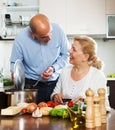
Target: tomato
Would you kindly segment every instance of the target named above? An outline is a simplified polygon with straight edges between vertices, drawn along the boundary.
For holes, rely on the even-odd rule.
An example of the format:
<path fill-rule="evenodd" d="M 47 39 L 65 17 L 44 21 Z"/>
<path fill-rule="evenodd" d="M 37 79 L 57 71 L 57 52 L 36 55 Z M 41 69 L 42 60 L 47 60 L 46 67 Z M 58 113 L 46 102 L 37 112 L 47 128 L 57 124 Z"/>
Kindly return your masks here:
<path fill-rule="evenodd" d="M 58 102 L 48 101 L 47 103 L 48 107 L 54 107 L 60 104 Z"/>
<path fill-rule="evenodd" d="M 73 107 L 73 105 L 74 105 L 72 101 L 68 101 L 67 105 L 69 106 L 67 107 Z"/>
<path fill-rule="evenodd" d="M 47 103 L 48 107 L 53 107 L 53 102 L 52 101 L 48 101 Z"/>
<path fill-rule="evenodd" d="M 53 102 L 53 107 L 57 106 L 58 105 L 60 104 L 57 102 Z"/>
<path fill-rule="evenodd" d="M 21 112 L 24 113 L 28 112 L 27 111 L 27 108 L 22 108 Z"/>

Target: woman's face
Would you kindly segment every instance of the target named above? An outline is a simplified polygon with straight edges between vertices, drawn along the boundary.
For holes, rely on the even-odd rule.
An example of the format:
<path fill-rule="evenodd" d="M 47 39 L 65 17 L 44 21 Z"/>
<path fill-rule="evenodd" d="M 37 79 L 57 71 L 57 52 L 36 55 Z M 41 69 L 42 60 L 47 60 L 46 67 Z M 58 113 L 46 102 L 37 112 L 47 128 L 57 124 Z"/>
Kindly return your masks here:
<path fill-rule="evenodd" d="M 79 41 L 74 41 L 70 50 L 69 49 L 70 57 L 70 61 L 69 59 L 70 64 L 76 65 L 80 65 L 82 63 L 84 62 L 82 61 L 86 61 L 86 55 L 83 53 L 81 43 L 80 45 Z"/>

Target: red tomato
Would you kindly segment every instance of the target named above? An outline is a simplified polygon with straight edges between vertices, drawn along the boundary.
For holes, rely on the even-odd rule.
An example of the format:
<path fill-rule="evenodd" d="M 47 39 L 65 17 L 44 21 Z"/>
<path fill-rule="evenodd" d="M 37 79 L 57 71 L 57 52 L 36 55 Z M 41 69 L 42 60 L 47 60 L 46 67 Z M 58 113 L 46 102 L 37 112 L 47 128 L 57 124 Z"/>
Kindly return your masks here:
<path fill-rule="evenodd" d="M 57 102 L 53 102 L 53 107 L 57 106 L 58 105 L 60 104 Z"/>
<path fill-rule="evenodd" d="M 48 101 L 47 103 L 48 107 L 53 107 L 53 102 L 52 101 Z"/>
<path fill-rule="evenodd" d="M 27 111 L 27 108 L 22 108 L 21 112 L 24 113 L 28 112 Z"/>
<path fill-rule="evenodd" d="M 72 101 L 68 101 L 67 105 L 69 106 L 67 107 L 73 107 L 73 105 L 74 105 Z"/>

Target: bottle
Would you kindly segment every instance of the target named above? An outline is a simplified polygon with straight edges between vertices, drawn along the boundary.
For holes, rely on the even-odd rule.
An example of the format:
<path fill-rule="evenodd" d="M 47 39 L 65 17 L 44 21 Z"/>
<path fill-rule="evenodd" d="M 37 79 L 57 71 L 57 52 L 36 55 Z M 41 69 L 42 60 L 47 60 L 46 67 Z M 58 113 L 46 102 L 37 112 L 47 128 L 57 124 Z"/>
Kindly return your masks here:
<path fill-rule="evenodd" d="M 70 121 L 72 122 L 72 126 L 71 130 L 73 130 L 79 127 L 85 126 L 85 115 L 82 114 L 82 103 L 84 103 L 80 101 L 77 105 L 78 105 L 78 109 L 75 111 L 68 107 L 68 111 L 70 116 Z"/>
<path fill-rule="evenodd" d="M 78 125 L 79 127 L 84 126 L 85 126 L 85 115 L 83 115 L 82 110 L 83 104 L 85 104 L 81 101 L 79 101 L 78 104 L 78 108 L 77 115 Z"/>
<path fill-rule="evenodd" d="M 78 122 L 77 116 L 77 112 L 72 110 L 72 109 L 68 107 L 67 109 L 69 113 L 70 117 L 70 121 L 72 122 L 72 126 L 71 130 L 75 129 L 79 127 Z"/>

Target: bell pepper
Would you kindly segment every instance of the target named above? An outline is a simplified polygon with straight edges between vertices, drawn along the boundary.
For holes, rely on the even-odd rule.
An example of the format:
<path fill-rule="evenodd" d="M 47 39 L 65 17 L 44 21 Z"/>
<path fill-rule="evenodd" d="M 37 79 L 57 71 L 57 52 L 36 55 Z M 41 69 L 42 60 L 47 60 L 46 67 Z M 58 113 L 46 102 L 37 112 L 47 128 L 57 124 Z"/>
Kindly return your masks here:
<path fill-rule="evenodd" d="M 69 114 L 66 108 L 53 108 L 50 112 L 51 117 L 52 116 L 65 118 L 69 118 Z"/>

